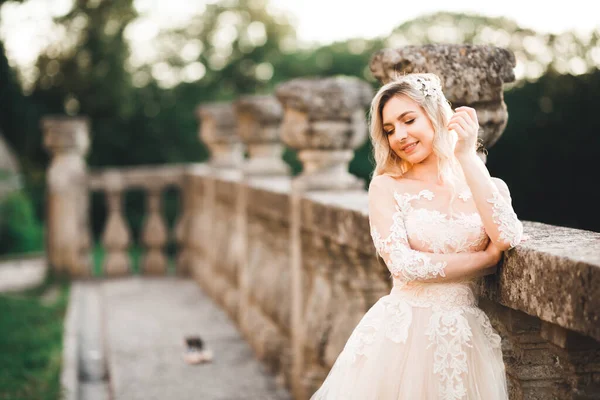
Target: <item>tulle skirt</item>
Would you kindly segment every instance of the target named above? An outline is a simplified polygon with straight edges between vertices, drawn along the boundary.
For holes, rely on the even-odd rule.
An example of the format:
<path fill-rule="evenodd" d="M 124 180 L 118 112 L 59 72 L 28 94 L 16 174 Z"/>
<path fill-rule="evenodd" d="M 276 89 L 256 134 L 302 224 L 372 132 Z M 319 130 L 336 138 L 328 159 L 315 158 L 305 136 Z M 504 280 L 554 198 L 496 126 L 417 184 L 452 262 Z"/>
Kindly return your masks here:
<path fill-rule="evenodd" d="M 364 316 L 355 328 L 320 389 L 312 396 L 310 400 L 409 400 L 508 399 L 506 379 L 499 336 L 492 327 L 488 318 L 482 310 L 477 307 L 476 297 L 471 286 L 463 283 L 438 283 L 434 284 L 421 284 L 414 287 L 394 287 L 390 294 L 379 299 Z"/>

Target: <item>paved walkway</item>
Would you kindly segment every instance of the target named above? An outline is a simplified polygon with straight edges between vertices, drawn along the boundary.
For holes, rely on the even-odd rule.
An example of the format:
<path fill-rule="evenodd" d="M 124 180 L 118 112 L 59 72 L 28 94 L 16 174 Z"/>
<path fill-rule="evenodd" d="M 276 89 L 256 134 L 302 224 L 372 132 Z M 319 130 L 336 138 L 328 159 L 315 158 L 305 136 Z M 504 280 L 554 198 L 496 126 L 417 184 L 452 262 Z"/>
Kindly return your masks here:
<path fill-rule="evenodd" d="M 192 400 L 236 400 L 240 399 L 273 400 L 289 400 L 289 394 L 276 386 L 274 379 L 255 358 L 249 345 L 244 341 L 227 315 L 204 294 L 196 283 L 190 280 L 173 277 L 154 278 L 133 277 L 119 280 L 108 280 L 101 283 L 100 295 L 104 317 L 105 342 L 110 376 L 110 389 L 113 400 Z M 184 363 L 182 359 L 184 335 L 199 334 L 214 354 L 213 363 L 190 366 Z"/>

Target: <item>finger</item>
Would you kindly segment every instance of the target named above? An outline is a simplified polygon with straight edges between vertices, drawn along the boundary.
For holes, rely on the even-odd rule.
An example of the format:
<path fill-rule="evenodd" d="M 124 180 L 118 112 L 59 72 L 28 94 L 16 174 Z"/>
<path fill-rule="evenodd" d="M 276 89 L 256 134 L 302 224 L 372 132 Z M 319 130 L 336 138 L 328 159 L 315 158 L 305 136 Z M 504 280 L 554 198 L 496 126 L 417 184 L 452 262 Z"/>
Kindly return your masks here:
<path fill-rule="evenodd" d="M 455 109 L 458 111 L 459 110 L 466 112 L 476 123 L 478 121 L 477 114 L 476 110 L 474 108 L 465 106 L 462 106 Z"/>
<path fill-rule="evenodd" d="M 448 125 L 449 130 L 453 130 L 456 132 L 460 139 L 465 139 L 467 136 L 464 129 L 459 125 L 455 123 Z"/>
<path fill-rule="evenodd" d="M 464 112 L 460 112 L 453 115 L 453 118 L 456 117 L 456 122 L 461 121 L 463 127 L 466 128 L 478 128 L 478 126 L 477 121 L 474 121 L 468 113 Z"/>
<path fill-rule="evenodd" d="M 470 119 L 467 114 L 462 114 L 456 113 L 453 117 L 452 123 L 455 123 L 460 125 L 466 131 L 474 128 L 473 123 Z"/>

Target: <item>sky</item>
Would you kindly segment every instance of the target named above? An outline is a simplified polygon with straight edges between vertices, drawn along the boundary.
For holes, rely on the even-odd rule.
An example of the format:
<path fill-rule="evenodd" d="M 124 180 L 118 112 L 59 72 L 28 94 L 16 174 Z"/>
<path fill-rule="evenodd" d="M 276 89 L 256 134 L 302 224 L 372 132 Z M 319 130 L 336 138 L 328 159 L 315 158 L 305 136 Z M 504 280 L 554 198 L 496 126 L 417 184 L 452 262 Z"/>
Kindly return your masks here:
<path fill-rule="evenodd" d="M 550 1 L 506 0 L 501 1 L 465 0 L 458 2 L 435 0 L 404 2 L 397 0 L 373 0 L 363 1 L 341 0 L 269 0 L 269 9 L 275 13 L 287 13 L 296 27 L 299 41 L 305 44 L 313 43 L 324 44 L 355 37 L 369 38 L 385 36 L 402 23 L 423 15 L 441 11 L 464 12 L 494 17 L 503 16 L 514 20 L 520 25 L 540 32 L 557 33 L 573 29 L 587 32 L 600 27 L 600 3 L 587 0 L 572 0 L 561 2 L 561 6 L 550 6 Z M 0 11 L 0 36 L 4 41 L 11 65 L 22 67 L 34 64 L 39 52 L 49 41 L 56 40 L 60 32 L 51 33 L 52 17 L 67 13 L 73 0 L 28 0 L 22 5 L 6 3 Z M 152 36 L 160 29 L 185 24 L 188 18 L 204 8 L 207 0 L 135 0 L 135 5 L 145 23 L 140 25 L 136 35 L 130 38 L 132 46 L 152 46 Z M 267 0 L 252 0 L 260 3 Z"/>

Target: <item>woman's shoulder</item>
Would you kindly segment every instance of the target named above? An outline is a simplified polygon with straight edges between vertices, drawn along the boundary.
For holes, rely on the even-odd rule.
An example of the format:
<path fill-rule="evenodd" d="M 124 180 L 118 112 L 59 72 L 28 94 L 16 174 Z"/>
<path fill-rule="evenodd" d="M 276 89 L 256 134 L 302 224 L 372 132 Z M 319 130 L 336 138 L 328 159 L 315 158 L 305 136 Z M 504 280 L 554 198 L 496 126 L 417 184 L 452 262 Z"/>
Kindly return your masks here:
<path fill-rule="evenodd" d="M 387 190 L 402 188 L 400 187 L 406 186 L 406 181 L 404 178 L 388 174 L 381 174 L 372 178 L 371 183 L 370 181 L 369 189 L 389 189 Z"/>
<path fill-rule="evenodd" d="M 369 187 L 369 195 L 389 196 L 392 197 L 407 195 L 415 192 L 419 192 L 419 186 L 416 181 L 402 177 L 386 174 L 382 174 L 374 177 L 371 181 Z"/>

